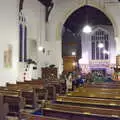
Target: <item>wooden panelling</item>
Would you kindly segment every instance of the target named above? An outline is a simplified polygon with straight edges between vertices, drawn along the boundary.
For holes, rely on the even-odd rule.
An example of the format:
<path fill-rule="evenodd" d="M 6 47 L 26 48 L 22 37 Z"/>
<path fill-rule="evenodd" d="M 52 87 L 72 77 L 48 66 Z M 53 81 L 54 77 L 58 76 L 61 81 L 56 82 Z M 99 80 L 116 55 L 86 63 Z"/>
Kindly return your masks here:
<path fill-rule="evenodd" d="M 65 72 L 72 72 L 75 68 L 76 67 L 72 64 L 76 62 L 76 57 L 74 56 L 66 56 L 64 57 L 63 58 L 63 67 Z"/>

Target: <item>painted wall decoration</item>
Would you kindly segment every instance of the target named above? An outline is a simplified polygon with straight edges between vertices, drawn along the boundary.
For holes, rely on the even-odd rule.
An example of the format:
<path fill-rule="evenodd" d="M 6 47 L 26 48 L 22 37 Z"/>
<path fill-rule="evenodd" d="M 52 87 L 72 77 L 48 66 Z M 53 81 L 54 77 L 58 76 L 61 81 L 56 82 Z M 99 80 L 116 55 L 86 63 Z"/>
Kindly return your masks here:
<path fill-rule="evenodd" d="M 12 66 L 12 45 L 9 44 L 7 50 L 4 51 L 4 67 L 7 68 L 11 68 Z"/>

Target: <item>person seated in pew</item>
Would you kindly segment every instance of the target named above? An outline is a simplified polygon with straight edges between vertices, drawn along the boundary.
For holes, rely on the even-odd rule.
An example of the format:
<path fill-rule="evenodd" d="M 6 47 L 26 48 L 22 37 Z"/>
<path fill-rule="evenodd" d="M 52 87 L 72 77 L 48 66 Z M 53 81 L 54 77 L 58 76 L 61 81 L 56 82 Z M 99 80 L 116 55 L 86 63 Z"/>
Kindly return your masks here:
<path fill-rule="evenodd" d="M 112 76 L 108 74 L 105 79 L 105 82 L 115 82 L 112 80 Z"/>
<path fill-rule="evenodd" d="M 78 77 L 75 81 L 77 89 L 78 87 L 83 85 L 85 81 L 85 79 L 80 76 L 82 75 L 78 75 Z"/>

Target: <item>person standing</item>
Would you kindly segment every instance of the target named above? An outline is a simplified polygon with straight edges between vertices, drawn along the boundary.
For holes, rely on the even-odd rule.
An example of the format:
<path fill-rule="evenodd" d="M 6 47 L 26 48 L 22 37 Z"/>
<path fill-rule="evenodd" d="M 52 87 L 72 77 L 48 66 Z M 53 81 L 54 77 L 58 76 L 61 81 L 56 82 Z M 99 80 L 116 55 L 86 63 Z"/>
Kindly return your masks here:
<path fill-rule="evenodd" d="M 68 73 L 66 83 L 66 92 L 72 91 L 72 73 Z"/>

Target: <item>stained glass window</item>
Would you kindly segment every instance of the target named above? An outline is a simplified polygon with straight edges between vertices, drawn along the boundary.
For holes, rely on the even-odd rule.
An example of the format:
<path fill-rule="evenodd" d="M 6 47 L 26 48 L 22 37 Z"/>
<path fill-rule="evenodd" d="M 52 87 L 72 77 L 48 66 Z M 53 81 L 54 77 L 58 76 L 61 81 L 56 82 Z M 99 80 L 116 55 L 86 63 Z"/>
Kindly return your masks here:
<path fill-rule="evenodd" d="M 103 52 L 104 50 L 109 51 L 109 38 L 108 34 L 104 31 L 100 29 L 98 29 L 98 30 L 94 32 L 94 33 L 91 37 L 91 43 L 92 51 L 92 55 L 91 56 L 92 60 L 105 60 L 109 59 L 109 54 L 106 54 Z M 105 46 L 103 48 L 99 48 L 98 46 L 100 42 L 101 43 Z"/>

